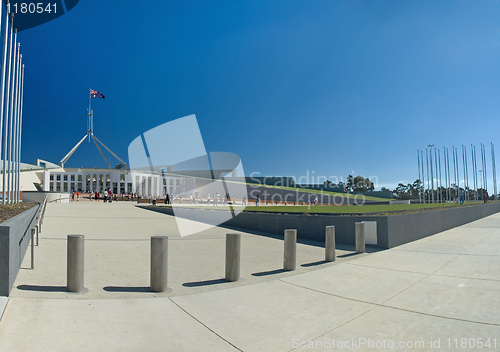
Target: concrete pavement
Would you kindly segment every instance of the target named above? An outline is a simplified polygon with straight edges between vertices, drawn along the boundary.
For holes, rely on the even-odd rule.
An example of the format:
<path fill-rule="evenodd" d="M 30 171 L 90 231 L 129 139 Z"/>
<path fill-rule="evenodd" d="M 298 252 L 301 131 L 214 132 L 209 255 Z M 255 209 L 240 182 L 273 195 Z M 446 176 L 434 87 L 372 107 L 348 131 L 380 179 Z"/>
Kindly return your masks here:
<path fill-rule="evenodd" d="M 354 254 L 352 248 L 343 248 L 336 263 L 324 263 L 324 249 L 314 243 L 301 243 L 298 248 L 298 272 L 281 272 L 283 244 L 282 239 L 242 232 L 242 282 L 224 283 L 224 233 L 232 231 L 220 227 L 186 238 L 176 237 L 175 220 L 168 216 L 136 208 L 129 203 L 107 204 L 81 204 L 51 204 L 48 208 L 36 256 L 35 271 L 21 270 L 0 325 L 0 351 L 89 351 L 217 351 L 232 350 L 255 351 L 328 350 L 416 350 L 500 350 L 500 215 L 495 215 L 389 250 L 361 255 Z M 65 293 L 65 236 L 72 232 L 86 235 L 86 286 L 90 292 L 83 294 Z M 159 294 L 147 292 L 149 284 L 149 236 L 169 235 L 169 286 L 172 292 Z"/>

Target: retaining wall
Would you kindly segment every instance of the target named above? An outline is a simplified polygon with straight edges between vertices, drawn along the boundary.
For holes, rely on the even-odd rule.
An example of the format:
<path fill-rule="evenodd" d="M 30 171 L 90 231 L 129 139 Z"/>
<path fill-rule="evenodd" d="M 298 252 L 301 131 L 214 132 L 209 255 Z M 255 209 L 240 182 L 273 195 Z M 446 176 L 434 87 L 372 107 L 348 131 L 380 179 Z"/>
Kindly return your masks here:
<path fill-rule="evenodd" d="M 37 223 L 38 219 L 41 215 L 42 204 L 39 204 L 10 219 L 5 221 L 0 224 L 0 296 L 8 296 L 13 286 L 25 254 L 31 239 L 31 231 Z"/>
<path fill-rule="evenodd" d="M 259 213 L 252 212 L 242 213 L 227 221 L 227 212 L 215 210 L 201 209 L 175 208 L 175 216 L 214 225 L 219 225 L 277 235 L 283 235 L 285 229 L 297 229 L 298 238 L 324 242 L 326 226 L 335 225 L 335 235 L 337 243 L 355 245 L 355 223 L 362 221 L 377 221 L 377 247 L 389 249 L 410 242 L 468 223 L 493 214 L 500 212 L 500 203 L 489 204 L 404 214 L 382 215 L 314 215 Z M 143 207 L 147 209 L 173 215 L 173 208 L 157 207 Z"/>

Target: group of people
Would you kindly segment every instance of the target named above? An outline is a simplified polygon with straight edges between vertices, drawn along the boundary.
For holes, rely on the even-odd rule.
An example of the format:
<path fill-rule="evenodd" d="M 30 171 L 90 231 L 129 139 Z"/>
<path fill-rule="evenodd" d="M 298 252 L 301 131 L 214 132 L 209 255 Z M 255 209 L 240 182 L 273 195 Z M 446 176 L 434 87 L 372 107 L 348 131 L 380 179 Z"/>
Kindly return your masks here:
<path fill-rule="evenodd" d="M 464 204 L 465 198 L 465 193 L 463 189 L 460 189 L 459 194 L 458 200 L 460 204 Z M 488 203 L 489 195 L 487 191 L 485 190 L 483 190 L 483 202 L 484 204 Z"/>
<path fill-rule="evenodd" d="M 206 198 L 202 194 L 198 197 L 192 194 L 189 197 L 189 204 L 204 204 L 208 205 L 212 204 L 213 206 L 224 205 L 228 205 L 231 200 L 229 193 L 224 194 L 226 195 L 221 195 L 217 193 L 212 196 L 209 193 Z M 175 196 L 171 194 L 166 193 L 164 197 L 164 204 L 174 204 L 174 201 L 178 201 L 179 204 L 182 204 L 184 198 L 181 196 Z M 247 196 L 245 195 L 242 200 L 242 204 L 246 205 L 247 201 Z M 156 200 L 153 196 L 153 202 L 156 203 Z"/>

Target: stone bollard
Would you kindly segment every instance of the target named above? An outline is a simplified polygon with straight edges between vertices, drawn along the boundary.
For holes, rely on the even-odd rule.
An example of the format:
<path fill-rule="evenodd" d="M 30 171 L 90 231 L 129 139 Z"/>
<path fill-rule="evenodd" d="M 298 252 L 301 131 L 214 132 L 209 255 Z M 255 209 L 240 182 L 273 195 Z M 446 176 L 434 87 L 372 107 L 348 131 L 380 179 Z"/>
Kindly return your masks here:
<path fill-rule="evenodd" d="M 335 261 L 336 259 L 335 244 L 335 226 L 327 226 L 326 228 L 325 243 L 325 261 L 330 262 Z"/>
<path fill-rule="evenodd" d="M 356 222 L 355 225 L 355 239 L 356 253 L 364 253 L 365 251 L 365 224 L 362 222 Z"/>
<path fill-rule="evenodd" d="M 67 235 L 67 290 L 71 292 L 82 292 L 85 290 L 84 285 L 84 235 Z"/>
<path fill-rule="evenodd" d="M 151 257 L 150 280 L 150 287 L 151 291 L 156 292 L 164 292 L 168 290 L 167 284 L 168 268 L 168 236 L 151 236 Z"/>
<path fill-rule="evenodd" d="M 297 230 L 293 229 L 287 229 L 284 233 L 284 270 L 290 271 L 294 271 L 296 268 L 296 254 L 297 234 Z"/>
<path fill-rule="evenodd" d="M 225 280 L 229 282 L 238 281 L 240 278 L 240 268 L 241 246 L 241 234 L 237 234 L 233 233 L 231 234 L 227 233 L 226 236 L 226 246 L 225 269 Z"/>

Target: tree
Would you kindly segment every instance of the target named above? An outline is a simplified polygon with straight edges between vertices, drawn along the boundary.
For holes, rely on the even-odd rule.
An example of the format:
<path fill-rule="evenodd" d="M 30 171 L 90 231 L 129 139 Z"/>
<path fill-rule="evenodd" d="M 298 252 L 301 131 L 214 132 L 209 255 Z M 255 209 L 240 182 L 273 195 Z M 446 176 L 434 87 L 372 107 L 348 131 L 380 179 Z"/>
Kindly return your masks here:
<path fill-rule="evenodd" d="M 353 180 L 353 187 L 352 187 L 354 192 L 360 192 L 373 191 L 374 189 L 374 184 L 367 178 L 362 177 L 364 176 L 357 175 Z"/>
<path fill-rule="evenodd" d="M 346 191 L 351 192 L 353 191 L 354 182 L 353 177 L 352 175 L 348 175 L 346 185 Z"/>
<path fill-rule="evenodd" d="M 388 188 L 384 187 L 382 187 L 381 190 L 383 192 L 389 192 L 387 191 L 391 192 L 390 191 Z"/>

